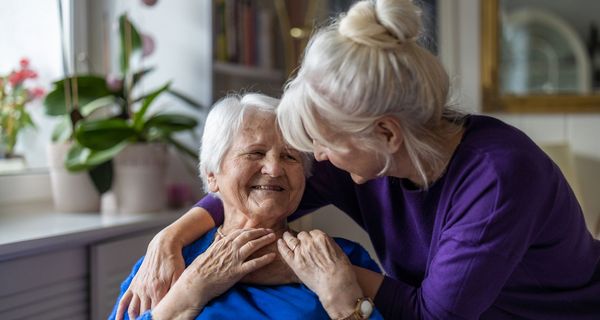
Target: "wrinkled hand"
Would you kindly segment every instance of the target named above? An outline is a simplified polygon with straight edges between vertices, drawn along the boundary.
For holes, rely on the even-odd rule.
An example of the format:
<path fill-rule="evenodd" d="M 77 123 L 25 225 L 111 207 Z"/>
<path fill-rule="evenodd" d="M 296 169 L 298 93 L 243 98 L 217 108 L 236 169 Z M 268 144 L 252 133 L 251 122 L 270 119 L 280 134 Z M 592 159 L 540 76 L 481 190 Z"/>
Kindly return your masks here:
<path fill-rule="evenodd" d="M 313 230 L 309 232 L 302 231 L 295 237 L 286 232 L 278 242 L 278 249 L 286 263 L 291 267 L 301 281 L 310 289 L 317 294 L 321 302 L 331 318 L 335 319 L 345 317 L 352 313 L 357 299 L 363 296 L 350 262 L 345 254 L 333 239 L 320 230 Z"/>
<path fill-rule="evenodd" d="M 157 319 L 170 319 L 183 312 L 189 315 L 191 311 L 197 312 L 212 299 L 224 293 L 247 274 L 252 272 L 272 262 L 277 255 L 271 252 L 264 255 L 248 259 L 252 254 L 261 248 L 275 241 L 275 235 L 269 229 L 240 229 L 233 232 L 223 238 L 215 240 L 208 249 L 194 260 L 185 270 L 173 287 L 153 312 Z"/>
<path fill-rule="evenodd" d="M 185 263 L 182 254 L 182 247 L 163 240 L 160 234 L 153 238 L 149 245 L 144 259 L 138 271 L 134 277 L 128 289 L 124 294 L 119 302 L 116 317 L 117 320 L 122 320 L 124 316 L 126 310 L 130 319 L 134 319 L 145 311 L 155 307 L 167 293 L 185 269 Z"/>

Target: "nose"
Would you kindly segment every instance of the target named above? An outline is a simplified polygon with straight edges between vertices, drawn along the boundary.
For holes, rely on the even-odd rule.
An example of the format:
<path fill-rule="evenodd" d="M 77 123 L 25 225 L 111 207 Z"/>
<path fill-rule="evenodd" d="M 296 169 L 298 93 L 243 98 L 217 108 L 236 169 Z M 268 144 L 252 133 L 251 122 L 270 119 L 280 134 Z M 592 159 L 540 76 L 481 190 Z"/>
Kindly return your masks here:
<path fill-rule="evenodd" d="M 327 160 L 327 156 L 325 150 L 325 149 L 322 145 L 317 142 L 313 140 L 313 150 L 314 156 L 317 161 L 322 161 Z"/>
<path fill-rule="evenodd" d="M 282 161 L 283 160 L 278 157 L 273 156 L 269 157 L 265 157 L 262 168 L 261 173 L 267 175 L 271 177 L 278 177 L 283 175 L 284 169 L 283 171 Z"/>

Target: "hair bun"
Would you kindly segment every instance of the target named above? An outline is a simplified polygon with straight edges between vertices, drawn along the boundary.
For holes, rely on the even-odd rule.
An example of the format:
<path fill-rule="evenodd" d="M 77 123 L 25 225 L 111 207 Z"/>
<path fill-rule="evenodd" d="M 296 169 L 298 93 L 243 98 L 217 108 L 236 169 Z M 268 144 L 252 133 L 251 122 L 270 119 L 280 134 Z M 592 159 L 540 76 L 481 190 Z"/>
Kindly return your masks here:
<path fill-rule="evenodd" d="M 410 0 L 378 0 L 374 1 L 366 0 L 358 2 L 350 8 L 346 16 L 342 18 L 339 24 L 339 32 L 344 36 L 358 43 L 369 46 L 385 48 L 393 47 L 406 42 L 416 40 L 422 31 L 421 13 L 421 9 Z"/>

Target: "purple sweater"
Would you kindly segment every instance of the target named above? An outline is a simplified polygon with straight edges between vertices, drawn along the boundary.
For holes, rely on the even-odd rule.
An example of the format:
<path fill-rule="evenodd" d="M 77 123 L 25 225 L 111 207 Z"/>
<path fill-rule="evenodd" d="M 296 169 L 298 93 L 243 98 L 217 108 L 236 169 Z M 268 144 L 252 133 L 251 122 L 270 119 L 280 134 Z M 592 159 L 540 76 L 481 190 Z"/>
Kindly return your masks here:
<path fill-rule="evenodd" d="M 386 319 L 495 319 L 518 318 L 545 319 L 600 319 L 600 241 L 594 240 L 586 227 L 580 206 L 558 167 L 522 132 L 494 118 L 483 116 L 469 116 L 465 123 L 465 133 L 444 175 L 426 191 L 415 189 L 409 181 L 391 177 L 378 178 L 361 185 L 354 184 L 348 174 L 327 162 L 316 163 L 296 217 L 331 203 L 345 212 L 367 231 L 387 275 L 376 296 L 375 303 Z M 217 224 L 222 221 L 222 207 L 218 199 L 208 196 L 197 203 L 211 212 Z"/>

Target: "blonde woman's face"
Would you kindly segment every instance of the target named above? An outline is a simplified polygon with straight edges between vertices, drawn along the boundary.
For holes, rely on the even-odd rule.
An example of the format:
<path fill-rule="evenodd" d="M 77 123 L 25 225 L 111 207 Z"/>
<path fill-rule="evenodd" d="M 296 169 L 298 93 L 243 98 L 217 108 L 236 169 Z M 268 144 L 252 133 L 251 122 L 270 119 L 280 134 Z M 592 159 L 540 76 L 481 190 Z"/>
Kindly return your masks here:
<path fill-rule="evenodd" d="M 359 139 L 348 134 L 341 134 L 333 130 L 322 121 L 318 125 L 323 138 L 331 145 L 335 145 L 335 148 L 328 148 L 324 142 L 313 140 L 313 152 L 316 160 L 319 161 L 329 160 L 335 166 L 350 173 L 353 181 L 359 185 L 377 177 L 378 173 L 384 168 L 385 161 L 366 146 L 364 140 Z"/>
<path fill-rule="evenodd" d="M 258 222 L 277 221 L 285 218 L 297 208 L 304 190 L 305 182 L 302 160 L 299 152 L 288 147 L 285 143 L 276 125 L 275 116 L 264 112 L 253 111 L 246 114 L 244 121 L 230 149 L 224 156 L 219 174 L 209 174 L 209 183 L 213 192 L 218 191 L 227 211 L 228 207 L 242 212 L 252 219 Z"/>

